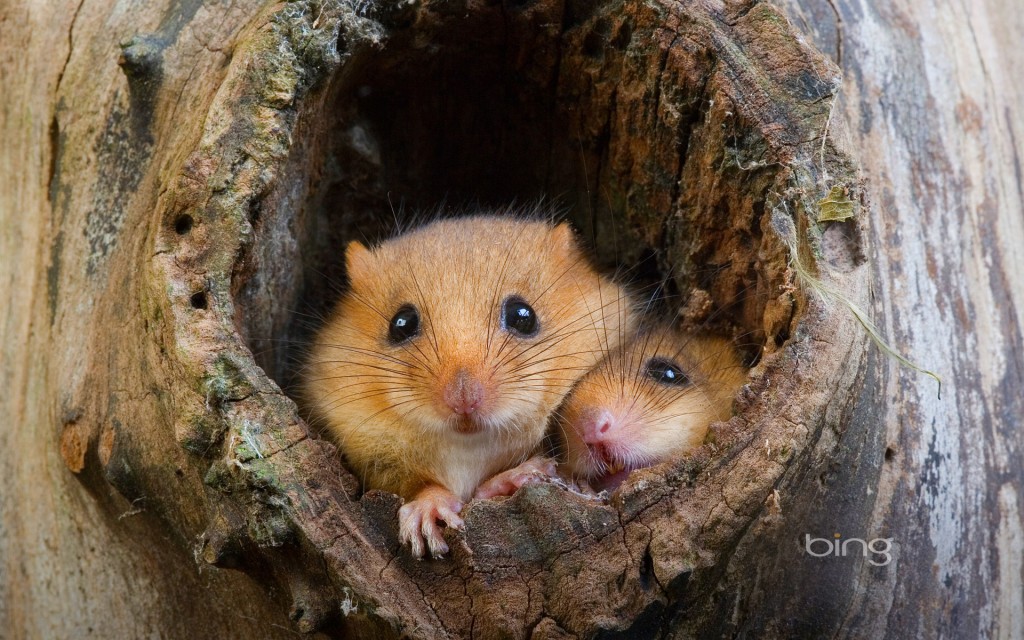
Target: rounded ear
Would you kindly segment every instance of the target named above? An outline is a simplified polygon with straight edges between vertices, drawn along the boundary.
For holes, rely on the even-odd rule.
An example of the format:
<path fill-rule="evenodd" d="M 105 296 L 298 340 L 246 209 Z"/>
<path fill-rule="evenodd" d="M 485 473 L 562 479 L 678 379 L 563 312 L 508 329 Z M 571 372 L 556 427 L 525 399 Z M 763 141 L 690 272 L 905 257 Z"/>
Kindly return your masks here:
<path fill-rule="evenodd" d="M 561 222 L 552 230 L 552 238 L 554 247 L 561 253 L 565 255 L 576 255 L 580 249 L 576 234 L 568 222 Z"/>
<path fill-rule="evenodd" d="M 350 284 L 368 277 L 371 269 L 371 254 L 370 250 L 358 241 L 352 241 L 346 246 L 345 257 L 346 271 Z"/>

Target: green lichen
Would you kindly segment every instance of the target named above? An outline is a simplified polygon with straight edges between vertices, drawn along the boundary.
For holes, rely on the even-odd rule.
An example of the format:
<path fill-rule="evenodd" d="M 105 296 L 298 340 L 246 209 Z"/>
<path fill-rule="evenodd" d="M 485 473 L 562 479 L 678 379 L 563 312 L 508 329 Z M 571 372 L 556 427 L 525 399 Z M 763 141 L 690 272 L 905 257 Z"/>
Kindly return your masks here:
<path fill-rule="evenodd" d="M 249 480 L 252 486 L 261 490 L 277 493 L 283 493 L 283 488 L 275 466 L 258 458 L 253 460 L 245 467 L 249 474 Z M 235 450 L 243 448 L 241 445 Z"/>
<path fill-rule="evenodd" d="M 246 365 L 243 359 L 230 352 L 223 352 L 217 356 L 207 375 L 203 377 L 200 391 L 206 399 L 207 409 L 221 408 L 227 401 L 237 401 L 248 397 L 254 393 L 254 389 L 244 369 Z"/>
<path fill-rule="evenodd" d="M 818 202 L 819 209 L 819 213 L 817 217 L 817 222 L 835 221 L 840 222 L 847 220 L 855 216 L 855 202 L 848 197 L 846 186 L 840 185 L 832 187 L 827 196 Z"/>

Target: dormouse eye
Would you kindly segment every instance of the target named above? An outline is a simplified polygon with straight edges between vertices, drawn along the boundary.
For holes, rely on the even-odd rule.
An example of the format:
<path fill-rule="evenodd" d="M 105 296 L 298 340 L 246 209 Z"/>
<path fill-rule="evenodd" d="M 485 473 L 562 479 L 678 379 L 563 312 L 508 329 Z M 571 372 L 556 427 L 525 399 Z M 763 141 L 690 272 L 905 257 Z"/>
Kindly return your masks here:
<path fill-rule="evenodd" d="M 658 383 L 673 386 L 683 386 L 690 383 L 689 379 L 679 366 L 673 361 L 663 358 L 653 358 L 647 362 L 644 373 L 651 379 Z"/>
<path fill-rule="evenodd" d="M 539 322 L 534 309 L 521 298 L 517 296 L 511 296 L 503 302 L 501 317 L 501 324 L 506 330 L 523 337 L 530 337 L 536 335 L 539 329 Z"/>
<path fill-rule="evenodd" d="M 419 314 L 416 308 L 410 304 L 404 304 L 398 310 L 390 321 L 389 326 L 388 339 L 393 344 L 398 344 L 409 340 L 419 334 L 420 322 Z"/>

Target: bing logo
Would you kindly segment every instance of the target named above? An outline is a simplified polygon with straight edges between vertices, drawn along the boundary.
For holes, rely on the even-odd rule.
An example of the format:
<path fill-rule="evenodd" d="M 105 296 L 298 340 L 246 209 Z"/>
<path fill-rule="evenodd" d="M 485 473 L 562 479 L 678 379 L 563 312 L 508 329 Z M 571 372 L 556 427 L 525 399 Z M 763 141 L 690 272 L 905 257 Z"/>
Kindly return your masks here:
<path fill-rule="evenodd" d="M 887 566 L 892 560 L 891 554 L 892 538 L 878 538 L 868 541 L 858 538 L 849 538 L 842 541 L 840 533 L 835 533 L 833 539 L 823 538 L 812 538 L 809 534 L 805 534 L 805 541 L 804 548 L 807 554 L 817 558 L 826 557 L 846 557 L 851 554 L 859 554 L 867 559 L 867 562 L 874 566 Z"/>

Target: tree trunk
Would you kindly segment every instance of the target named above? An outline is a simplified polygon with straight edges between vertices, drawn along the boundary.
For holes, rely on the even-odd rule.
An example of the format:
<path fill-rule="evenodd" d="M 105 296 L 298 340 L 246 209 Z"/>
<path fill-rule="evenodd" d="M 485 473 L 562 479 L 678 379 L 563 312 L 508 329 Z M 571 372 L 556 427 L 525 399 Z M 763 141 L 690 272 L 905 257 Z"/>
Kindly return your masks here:
<path fill-rule="evenodd" d="M 1017 495 L 1022 473 L 1016 421 L 1022 415 L 1021 252 L 1024 224 L 1019 152 L 1023 21 L 1010 3 L 928 7 L 903 1 L 878 9 L 850 2 L 694 3 L 584 0 L 283 3 L 156 2 L 127 13 L 109 0 L 76 5 L 0 9 L 0 177 L 3 405 L 10 425 L 0 433 L 0 625 L 13 637 L 278 637 L 304 632 L 371 637 L 717 637 L 1019 637 L 1024 635 L 1024 537 Z M 638 473 L 605 505 L 548 486 L 527 487 L 510 500 L 471 503 L 448 560 L 415 563 L 397 545 L 396 496 L 360 491 L 329 443 L 311 433 L 289 396 L 308 315 L 326 309 L 345 240 L 386 233 L 393 215 L 388 201 L 414 209 L 464 202 L 496 204 L 555 196 L 607 266 L 629 265 L 682 300 L 684 320 L 732 329 L 764 346 L 730 422 L 713 425 L 711 441 L 688 460 Z M 841 299 L 868 309 L 896 350 L 944 377 L 942 398 L 931 380 L 883 355 Z M 873 548 L 865 557 L 852 539 L 892 539 L 891 562 Z M 807 536 L 823 539 L 840 554 L 818 558 L 806 551 Z M 820 221 L 830 197 L 850 220 Z M 715 312 L 694 312 L 704 298 Z"/>

